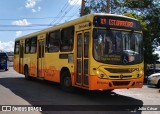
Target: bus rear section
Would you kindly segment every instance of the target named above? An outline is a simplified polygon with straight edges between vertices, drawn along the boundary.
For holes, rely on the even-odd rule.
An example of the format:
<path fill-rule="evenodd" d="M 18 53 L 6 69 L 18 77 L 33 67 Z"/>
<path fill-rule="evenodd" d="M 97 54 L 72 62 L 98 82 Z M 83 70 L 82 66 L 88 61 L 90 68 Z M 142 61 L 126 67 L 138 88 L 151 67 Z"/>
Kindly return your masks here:
<path fill-rule="evenodd" d="M 4 70 L 7 71 L 8 69 L 8 57 L 6 53 L 4 52 L 0 52 L 0 70 Z"/>

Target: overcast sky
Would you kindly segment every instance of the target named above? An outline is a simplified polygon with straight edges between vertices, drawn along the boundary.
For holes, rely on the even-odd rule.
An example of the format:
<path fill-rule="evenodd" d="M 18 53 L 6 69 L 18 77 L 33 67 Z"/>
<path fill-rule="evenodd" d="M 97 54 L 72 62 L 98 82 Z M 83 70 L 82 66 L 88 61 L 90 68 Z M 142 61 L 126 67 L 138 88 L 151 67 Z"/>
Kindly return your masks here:
<path fill-rule="evenodd" d="M 13 51 L 13 47 L 15 38 L 46 28 L 51 27 L 51 25 L 54 25 L 62 23 L 66 21 L 72 20 L 79 17 L 79 12 L 81 4 L 81 0 L 0 0 L 0 46 L 0 50 L 7 51 Z"/>

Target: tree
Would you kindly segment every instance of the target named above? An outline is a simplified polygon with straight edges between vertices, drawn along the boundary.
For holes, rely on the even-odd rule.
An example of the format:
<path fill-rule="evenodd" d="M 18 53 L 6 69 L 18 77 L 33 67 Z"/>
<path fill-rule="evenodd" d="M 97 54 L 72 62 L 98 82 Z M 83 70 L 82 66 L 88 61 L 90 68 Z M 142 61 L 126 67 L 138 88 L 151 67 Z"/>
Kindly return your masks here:
<path fill-rule="evenodd" d="M 86 15 L 92 13 L 100 13 L 98 12 L 105 13 L 106 11 L 106 1 L 104 0 L 86 0 L 85 2 L 84 15 Z"/>

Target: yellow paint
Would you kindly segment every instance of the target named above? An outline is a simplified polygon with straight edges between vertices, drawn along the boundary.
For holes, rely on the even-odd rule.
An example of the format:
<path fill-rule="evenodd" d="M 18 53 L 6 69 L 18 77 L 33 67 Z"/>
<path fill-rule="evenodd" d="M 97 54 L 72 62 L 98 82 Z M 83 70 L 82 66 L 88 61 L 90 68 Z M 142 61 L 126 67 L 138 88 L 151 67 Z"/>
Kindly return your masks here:
<path fill-rule="evenodd" d="M 79 31 L 83 30 L 88 29 L 92 26 L 91 25 L 89 22 L 86 22 L 81 24 L 75 25 L 75 31 Z"/>

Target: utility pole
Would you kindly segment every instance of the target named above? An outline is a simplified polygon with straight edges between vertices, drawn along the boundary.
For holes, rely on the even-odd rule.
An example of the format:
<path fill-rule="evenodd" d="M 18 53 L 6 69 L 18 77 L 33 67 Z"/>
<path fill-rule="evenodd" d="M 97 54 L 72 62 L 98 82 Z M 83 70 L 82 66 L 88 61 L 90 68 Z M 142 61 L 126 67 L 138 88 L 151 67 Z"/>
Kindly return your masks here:
<path fill-rule="evenodd" d="M 84 14 L 85 1 L 86 0 L 82 0 L 81 9 L 80 17 L 81 16 L 85 15 Z"/>
<path fill-rule="evenodd" d="M 110 0 L 107 0 L 106 2 L 107 4 L 106 9 L 107 13 L 110 13 Z"/>

